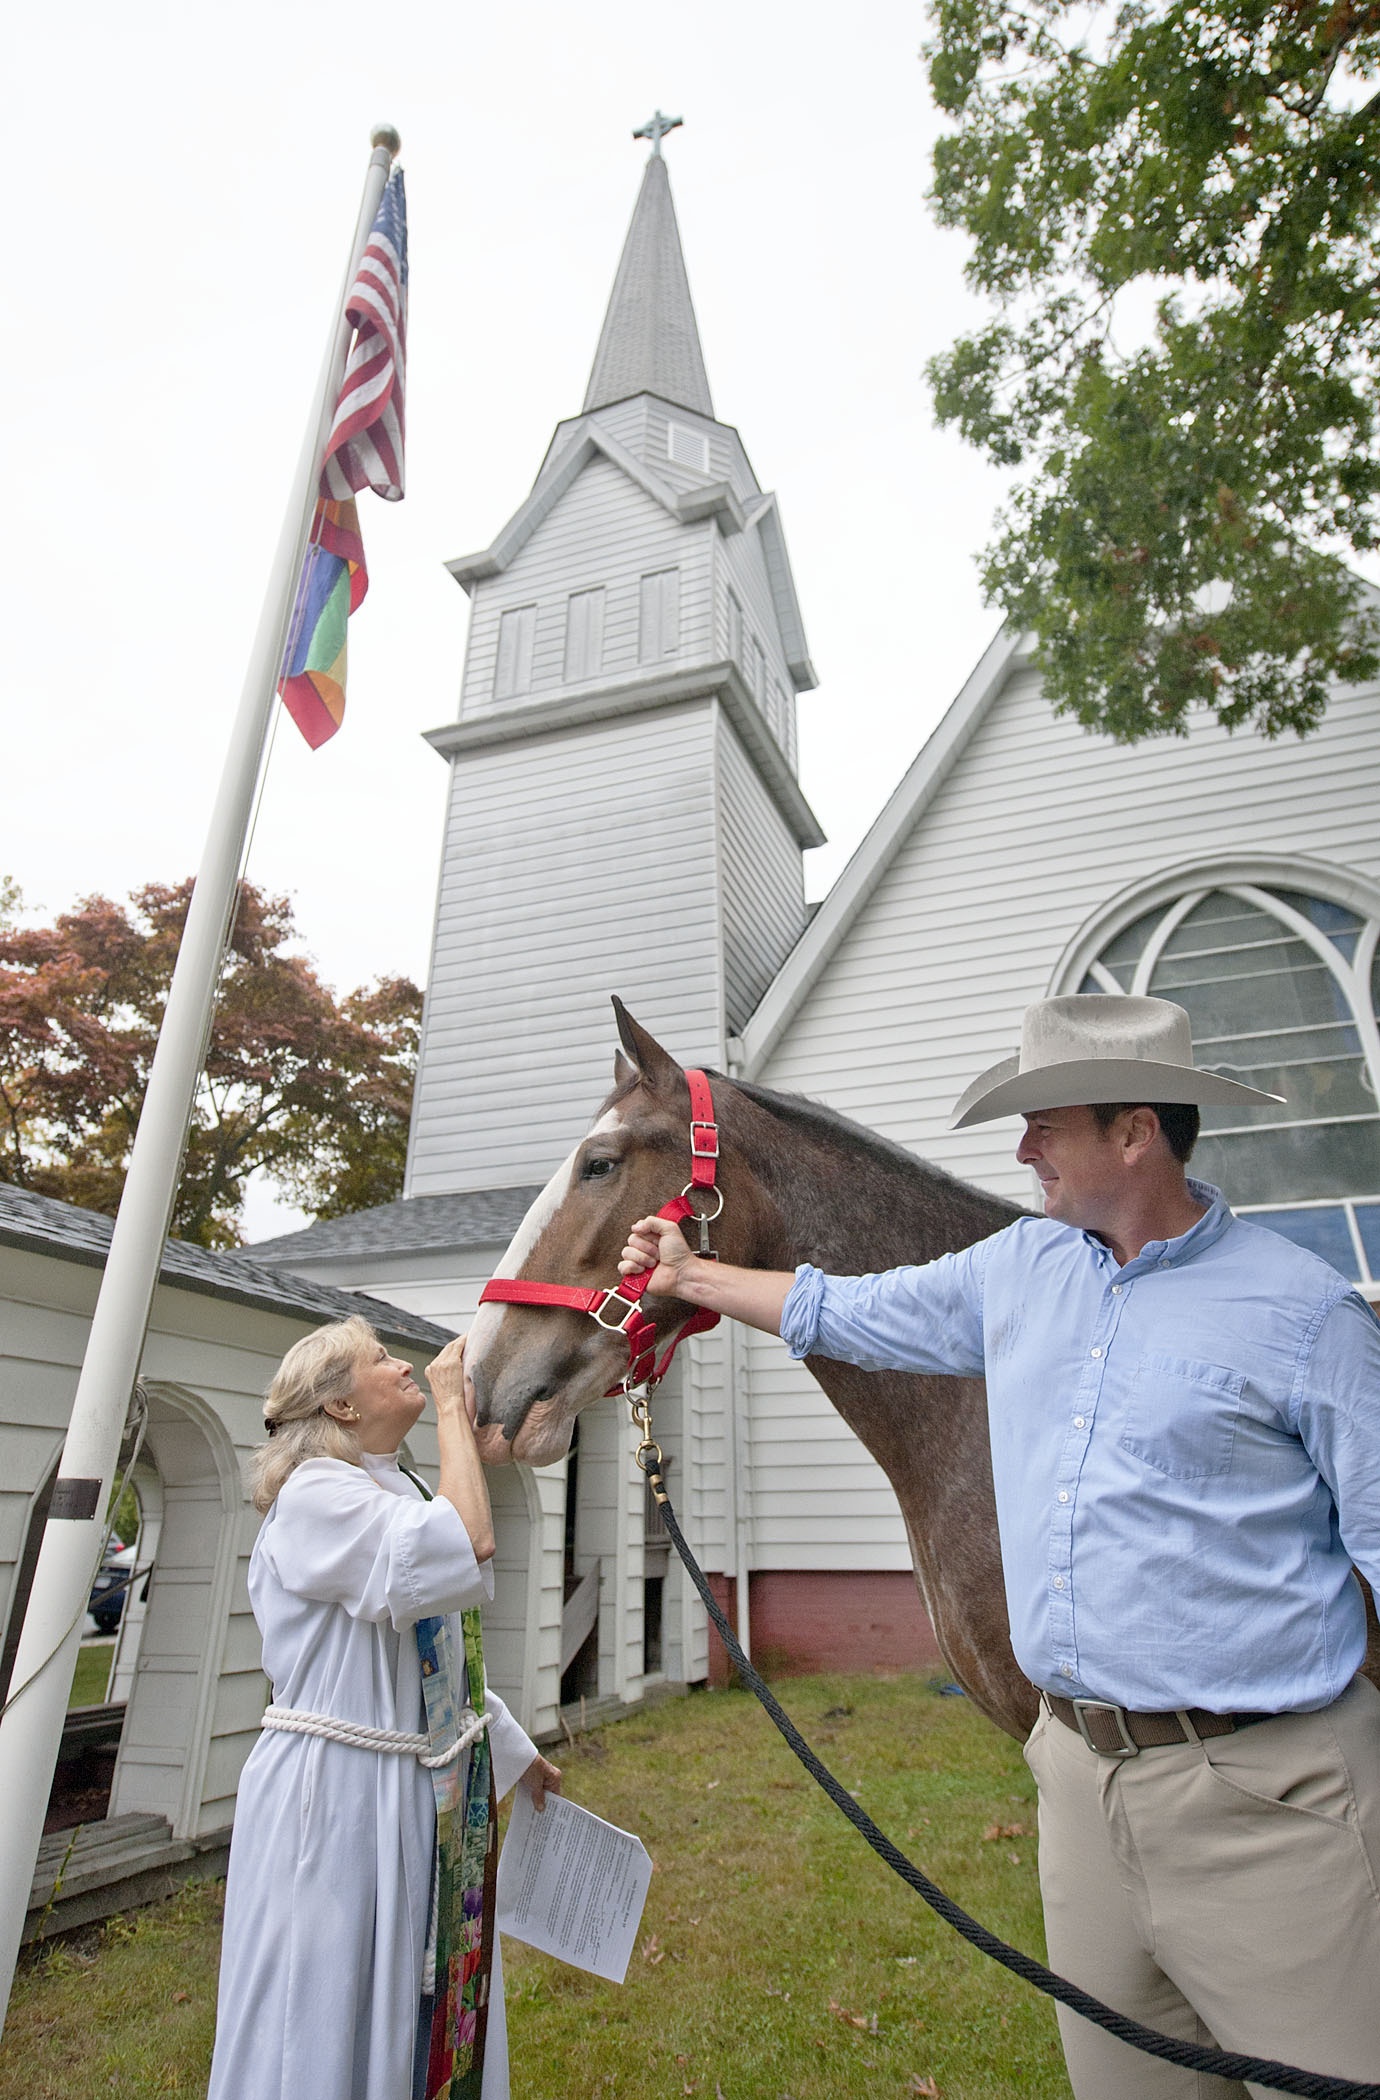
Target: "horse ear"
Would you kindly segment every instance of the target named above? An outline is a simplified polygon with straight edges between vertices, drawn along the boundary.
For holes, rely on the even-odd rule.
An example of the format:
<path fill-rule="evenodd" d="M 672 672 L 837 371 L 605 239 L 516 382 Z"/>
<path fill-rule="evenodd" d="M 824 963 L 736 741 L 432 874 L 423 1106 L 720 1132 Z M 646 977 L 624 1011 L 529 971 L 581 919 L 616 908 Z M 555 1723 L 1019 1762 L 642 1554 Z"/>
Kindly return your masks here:
<path fill-rule="evenodd" d="M 617 1052 L 615 1059 L 615 1077 L 620 1084 L 635 1074 L 647 1085 L 655 1089 L 659 1083 L 682 1076 L 680 1067 L 651 1035 L 637 1023 L 615 994 L 612 999 L 620 1041 L 626 1056 Z"/>

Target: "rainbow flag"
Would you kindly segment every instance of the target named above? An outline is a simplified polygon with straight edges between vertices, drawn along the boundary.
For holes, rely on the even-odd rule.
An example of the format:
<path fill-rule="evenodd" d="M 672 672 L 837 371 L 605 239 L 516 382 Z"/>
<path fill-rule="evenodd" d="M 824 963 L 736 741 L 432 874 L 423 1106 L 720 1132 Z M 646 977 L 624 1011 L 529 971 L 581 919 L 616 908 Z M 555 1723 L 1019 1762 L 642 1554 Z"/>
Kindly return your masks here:
<path fill-rule="evenodd" d="M 309 745 L 316 749 L 340 728 L 345 706 L 348 616 L 358 608 L 367 592 L 368 580 L 354 497 L 342 501 L 319 499 L 299 584 L 279 688 L 283 702 Z"/>
<path fill-rule="evenodd" d="M 304 560 L 278 690 L 307 743 L 316 749 L 339 729 L 344 716 L 347 620 L 366 596 L 367 573 L 353 492 L 368 486 L 388 501 L 402 500 L 403 490 L 404 384 L 408 283 L 406 210 L 403 171 L 392 171 L 345 303 L 345 316 L 356 330 L 325 450 L 316 515 Z"/>

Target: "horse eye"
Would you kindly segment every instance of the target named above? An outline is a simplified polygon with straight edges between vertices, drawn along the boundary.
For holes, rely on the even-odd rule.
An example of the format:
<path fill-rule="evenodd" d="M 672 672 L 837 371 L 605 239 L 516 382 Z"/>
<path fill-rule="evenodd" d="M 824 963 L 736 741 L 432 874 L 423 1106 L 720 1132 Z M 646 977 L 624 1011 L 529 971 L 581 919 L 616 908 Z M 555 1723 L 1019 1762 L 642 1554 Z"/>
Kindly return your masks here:
<path fill-rule="evenodd" d="M 607 1157 L 598 1156 L 587 1159 L 581 1171 L 581 1179 L 602 1178 L 613 1172 L 617 1162 Z"/>

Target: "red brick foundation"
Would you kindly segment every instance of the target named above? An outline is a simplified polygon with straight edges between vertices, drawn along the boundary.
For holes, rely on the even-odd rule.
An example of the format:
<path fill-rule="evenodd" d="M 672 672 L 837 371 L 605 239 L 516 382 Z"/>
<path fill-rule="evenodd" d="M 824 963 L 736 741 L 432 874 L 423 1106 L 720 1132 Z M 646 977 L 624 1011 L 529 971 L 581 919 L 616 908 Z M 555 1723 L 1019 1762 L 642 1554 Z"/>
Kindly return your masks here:
<path fill-rule="evenodd" d="M 752 1659 L 767 1677 L 839 1671 L 927 1672 L 942 1666 L 942 1659 L 912 1574 L 904 1572 L 757 1571 L 750 1578 Z M 737 1631 L 736 1578 L 710 1575 L 710 1588 Z M 728 1682 L 729 1666 L 721 1641 L 710 1627 L 709 1682 L 716 1687 Z"/>

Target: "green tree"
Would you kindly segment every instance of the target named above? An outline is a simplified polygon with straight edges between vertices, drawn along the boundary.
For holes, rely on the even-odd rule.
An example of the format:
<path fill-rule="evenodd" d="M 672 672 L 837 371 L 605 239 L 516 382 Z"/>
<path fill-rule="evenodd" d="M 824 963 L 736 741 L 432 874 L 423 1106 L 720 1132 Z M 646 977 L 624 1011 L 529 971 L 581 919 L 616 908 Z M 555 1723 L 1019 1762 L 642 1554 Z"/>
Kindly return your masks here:
<path fill-rule="evenodd" d="M 302 957 L 289 951 L 297 936 L 290 905 L 243 884 L 173 1217 L 174 1233 L 207 1246 L 236 1246 L 246 1180 L 255 1169 L 318 1215 L 334 1215 L 400 1194 L 421 1008 L 417 987 L 399 978 L 337 1000 Z M 124 907 L 95 895 L 45 928 L 0 922 L 0 1179 L 111 1214 L 118 1204 L 192 886 L 145 885 Z"/>
<path fill-rule="evenodd" d="M 1055 708 L 1125 740 L 1184 729 L 1195 709 L 1271 735 L 1318 725 L 1330 679 L 1361 680 L 1380 670 L 1380 627 L 1346 560 L 1376 547 L 1380 468 L 1374 452 L 1380 355 L 1380 282 L 1377 278 L 1380 8 L 1373 0 L 1181 0 L 1076 9 L 1064 0 L 937 0 L 928 69 L 938 103 L 958 124 L 936 147 L 933 199 L 940 220 L 973 236 L 969 281 L 998 304 L 998 315 L 930 364 L 938 415 L 1003 466 L 1025 469 L 982 562 L 985 588 L 1014 621 L 1032 629 Z"/>

